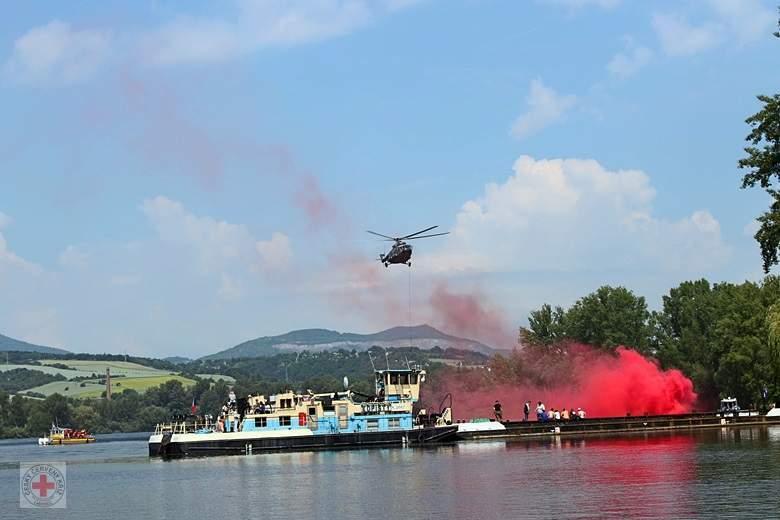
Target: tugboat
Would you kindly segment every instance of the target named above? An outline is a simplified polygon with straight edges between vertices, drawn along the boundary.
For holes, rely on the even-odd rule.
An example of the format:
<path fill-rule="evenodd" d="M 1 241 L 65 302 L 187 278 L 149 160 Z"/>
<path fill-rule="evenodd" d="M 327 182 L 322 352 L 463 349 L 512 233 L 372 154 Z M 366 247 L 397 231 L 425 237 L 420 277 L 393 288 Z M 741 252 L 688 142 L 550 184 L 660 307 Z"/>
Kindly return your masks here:
<path fill-rule="evenodd" d="M 96 438 L 86 430 L 82 429 L 61 428 L 53 424 L 48 435 L 38 439 L 38 444 L 42 446 L 47 445 L 79 444 L 96 443 Z"/>
<path fill-rule="evenodd" d="M 450 408 L 439 414 L 426 414 L 423 409 L 414 417 L 413 408 L 419 399 L 421 383 L 425 381 L 426 372 L 411 364 L 408 369 L 375 370 L 375 396 L 365 396 L 363 402 L 357 399 L 361 395 L 349 390 L 345 377 L 345 391 L 317 394 L 288 392 L 272 395 L 267 399 L 263 395 L 237 399 L 232 391 L 218 419 L 186 420 L 158 424 L 149 439 L 149 455 L 165 457 L 241 454 L 276 451 L 356 448 L 415 445 L 454 441 L 459 427 L 452 424 Z"/>

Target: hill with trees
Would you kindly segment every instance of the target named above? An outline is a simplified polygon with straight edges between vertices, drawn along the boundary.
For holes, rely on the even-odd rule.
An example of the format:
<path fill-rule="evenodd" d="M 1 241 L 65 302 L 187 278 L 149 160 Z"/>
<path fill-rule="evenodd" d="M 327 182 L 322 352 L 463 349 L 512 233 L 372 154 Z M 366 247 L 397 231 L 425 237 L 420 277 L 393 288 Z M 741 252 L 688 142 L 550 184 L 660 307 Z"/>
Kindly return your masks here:
<path fill-rule="evenodd" d="M 51 347 L 33 344 L 5 336 L 0 333 L 0 351 L 5 352 L 15 351 L 16 352 L 36 352 L 48 354 L 65 354 L 69 353 L 68 351 L 60 348 Z"/>
<path fill-rule="evenodd" d="M 343 349 L 364 351 L 376 346 L 391 348 L 398 348 L 413 345 L 422 349 L 431 349 L 435 347 L 474 351 L 489 355 L 496 351 L 492 348 L 474 340 L 453 336 L 442 332 L 428 325 L 421 325 L 412 327 L 395 327 L 372 334 L 343 333 L 326 329 L 306 329 L 293 331 L 277 336 L 267 336 L 247 341 L 233 347 L 202 358 L 207 360 L 212 359 L 248 358 L 274 355 L 279 353 L 288 352 L 336 350 Z"/>

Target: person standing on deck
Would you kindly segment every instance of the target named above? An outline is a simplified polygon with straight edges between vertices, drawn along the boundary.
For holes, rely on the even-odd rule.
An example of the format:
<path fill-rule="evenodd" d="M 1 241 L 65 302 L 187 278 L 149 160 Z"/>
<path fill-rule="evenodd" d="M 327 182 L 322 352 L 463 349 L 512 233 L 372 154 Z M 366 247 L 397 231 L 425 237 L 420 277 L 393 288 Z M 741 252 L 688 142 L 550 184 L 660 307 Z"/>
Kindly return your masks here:
<path fill-rule="evenodd" d="M 529 415 L 530 411 L 530 401 L 526 401 L 524 404 L 523 415 L 524 413 L 524 422 L 527 422 L 528 420 Z"/>
<path fill-rule="evenodd" d="M 539 401 L 537 406 L 536 409 L 537 417 L 537 421 L 542 422 L 546 421 L 546 416 L 544 404 L 540 401 Z"/>
<path fill-rule="evenodd" d="M 496 400 L 493 406 L 494 410 L 494 414 L 497 421 L 501 422 L 503 418 L 502 415 L 502 408 L 500 402 Z"/>

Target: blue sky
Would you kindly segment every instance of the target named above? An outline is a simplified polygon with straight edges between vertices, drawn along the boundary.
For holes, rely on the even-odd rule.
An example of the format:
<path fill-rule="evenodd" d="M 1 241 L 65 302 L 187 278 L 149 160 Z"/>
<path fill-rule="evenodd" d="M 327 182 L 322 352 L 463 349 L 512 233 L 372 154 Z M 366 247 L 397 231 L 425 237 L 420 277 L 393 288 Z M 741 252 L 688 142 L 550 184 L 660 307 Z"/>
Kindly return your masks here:
<path fill-rule="evenodd" d="M 640 2 L 613 0 L 446 1 L 440 0 L 240 0 L 225 2 L 25 3 L 0 23 L 0 208 L 0 334 L 82 351 L 199 356 L 252 337 L 312 326 L 366 332 L 401 323 L 426 322 L 499 344 L 542 302 L 568 304 L 604 283 L 625 285 L 646 297 L 653 308 L 670 286 L 691 278 L 734 281 L 761 279 L 759 251 L 751 237 L 752 221 L 767 204 L 764 194 L 738 190 L 746 117 L 758 109 L 755 94 L 776 92 L 779 80 L 776 3 L 762 0 L 707 0 Z M 384 246 L 363 232 L 408 233 L 436 223 L 452 235 L 416 243 L 413 269 L 386 269 L 373 260 Z"/>

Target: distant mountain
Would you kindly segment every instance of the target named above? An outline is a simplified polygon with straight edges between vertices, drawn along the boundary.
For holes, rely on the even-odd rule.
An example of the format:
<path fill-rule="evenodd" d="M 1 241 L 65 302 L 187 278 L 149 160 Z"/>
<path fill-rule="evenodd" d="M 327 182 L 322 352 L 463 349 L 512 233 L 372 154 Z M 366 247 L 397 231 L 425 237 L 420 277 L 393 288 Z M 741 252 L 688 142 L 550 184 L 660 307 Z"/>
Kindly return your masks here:
<path fill-rule="evenodd" d="M 37 345 L 14 339 L 0 334 L 0 351 L 38 352 L 48 354 L 67 354 L 70 352 L 63 349 Z"/>
<path fill-rule="evenodd" d="M 271 356 L 282 352 L 315 351 L 342 349 L 367 350 L 374 346 L 391 347 L 405 347 L 410 345 L 423 349 L 431 349 L 438 346 L 443 349 L 450 348 L 475 351 L 489 355 L 496 351 L 492 348 L 474 340 L 448 335 L 428 325 L 420 325 L 411 327 L 395 327 L 373 334 L 342 333 L 326 329 L 306 329 L 293 331 L 277 336 L 263 337 L 247 341 L 233 347 L 202 358 L 203 359 L 223 359 Z"/>

